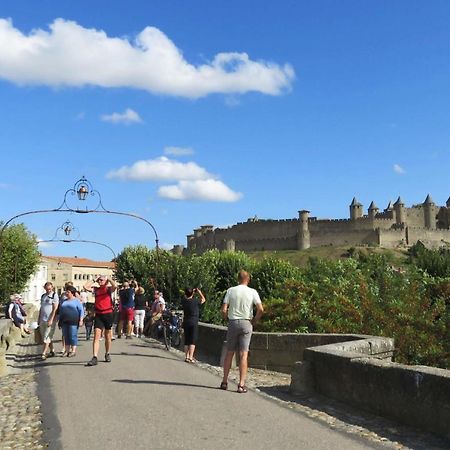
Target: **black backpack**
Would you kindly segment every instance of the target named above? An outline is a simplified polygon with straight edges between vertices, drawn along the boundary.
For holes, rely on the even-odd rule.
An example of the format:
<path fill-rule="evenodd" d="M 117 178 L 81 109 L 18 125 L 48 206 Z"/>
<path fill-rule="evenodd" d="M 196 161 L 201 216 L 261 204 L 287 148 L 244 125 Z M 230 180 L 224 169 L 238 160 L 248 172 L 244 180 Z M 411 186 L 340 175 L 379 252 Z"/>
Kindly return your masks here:
<path fill-rule="evenodd" d="M 11 302 L 9 302 L 5 305 L 4 309 L 4 313 L 5 319 L 11 319 L 9 312 L 9 308 L 11 304 Z"/>

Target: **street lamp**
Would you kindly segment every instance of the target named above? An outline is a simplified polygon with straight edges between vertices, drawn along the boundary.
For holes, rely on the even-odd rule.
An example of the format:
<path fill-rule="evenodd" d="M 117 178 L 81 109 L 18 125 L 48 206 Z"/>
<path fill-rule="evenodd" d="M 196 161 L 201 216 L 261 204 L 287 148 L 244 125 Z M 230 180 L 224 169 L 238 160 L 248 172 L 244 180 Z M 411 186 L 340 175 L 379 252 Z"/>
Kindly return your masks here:
<path fill-rule="evenodd" d="M 68 220 L 56 229 L 53 239 L 43 240 L 39 240 L 39 243 L 51 243 L 55 242 L 66 243 L 86 243 L 98 245 L 102 246 L 108 249 L 112 254 L 114 259 L 116 258 L 116 254 L 112 248 L 104 243 L 91 240 L 80 239 L 80 234 L 78 229 Z M 78 233 L 78 238 L 71 238 L 70 235 L 75 229 Z M 63 231 L 65 236 L 61 239 L 60 234 L 61 229 Z"/>
<path fill-rule="evenodd" d="M 82 201 L 86 200 L 86 199 L 89 194 L 91 190 L 90 187 L 91 187 L 89 181 L 83 176 L 75 185 L 75 189 L 79 200 Z"/>

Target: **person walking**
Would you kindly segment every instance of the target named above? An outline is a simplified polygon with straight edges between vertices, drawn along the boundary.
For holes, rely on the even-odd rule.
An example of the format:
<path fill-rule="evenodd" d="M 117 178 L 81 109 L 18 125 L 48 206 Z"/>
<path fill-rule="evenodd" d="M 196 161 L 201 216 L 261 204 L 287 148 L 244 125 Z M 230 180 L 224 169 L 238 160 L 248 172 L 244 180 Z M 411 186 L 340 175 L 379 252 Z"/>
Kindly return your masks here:
<path fill-rule="evenodd" d="M 144 329 L 144 323 L 145 319 L 146 311 L 148 304 L 147 300 L 145 296 L 145 290 L 142 286 L 138 286 L 135 292 L 135 297 L 134 301 L 135 305 L 134 317 L 135 325 L 135 331 L 139 339 L 143 335 Z"/>
<path fill-rule="evenodd" d="M 185 362 L 191 363 L 195 363 L 196 361 L 194 357 L 195 348 L 198 337 L 198 327 L 200 306 L 206 302 L 206 299 L 201 290 L 197 288 L 185 288 L 185 297 L 181 303 L 183 310 L 184 347 L 185 353 Z M 198 294 L 200 298 L 199 298 L 194 294 Z"/>
<path fill-rule="evenodd" d="M 111 362 L 110 352 L 112 337 L 113 313 L 113 304 L 112 295 L 116 288 L 116 284 L 106 276 L 102 275 L 97 278 L 96 282 L 89 282 L 84 285 L 84 288 L 89 292 L 93 292 L 95 300 L 94 306 L 95 310 L 94 330 L 93 349 L 93 357 L 87 364 L 87 366 L 96 366 L 98 363 L 98 355 L 100 344 L 100 340 L 103 330 L 104 332 L 105 350 L 105 362 Z"/>
<path fill-rule="evenodd" d="M 43 342 L 43 349 L 41 359 L 45 360 L 47 356 L 51 357 L 55 356 L 53 342 L 53 338 L 57 325 L 56 314 L 58 309 L 59 301 L 58 295 L 54 290 L 54 285 L 50 282 L 45 282 L 44 287 L 45 292 L 41 297 L 41 304 L 38 319 L 39 328 Z"/>
<path fill-rule="evenodd" d="M 119 296 L 120 304 L 119 308 L 120 316 L 118 328 L 118 338 L 120 338 L 124 330 L 124 326 L 126 326 L 126 338 L 131 339 L 132 328 L 132 324 L 134 319 L 134 309 L 135 289 L 131 287 L 129 282 L 124 282 L 121 289 L 119 291 Z"/>
<path fill-rule="evenodd" d="M 81 302 L 77 296 L 77 291 L 75 287 L 69 286 L 66 291 L 66 299 L 60 308 L 59 313 L 63 336 L 64 336 L 65 348 L 63 356 L 71 357 L 75 357 L 78 343 L 78 328 L 83 325 L 84 308 Z"/>
<path fill-rule="evenodd" d="M 239 383 L 237 393 L 244 393 L 248 392 L 245 382 L 247 376 L 248 366 L 248 355 L 250 343 L 254 325 L 259 321 L 264 312 L 263 306 L 258 293 L 255 289 L 248 287 L 250 280 L 250 276 L 248 272 L 241 270 L 238 275 L 238 285 L 228 289 L 224 298 L 221 310 L 223 318 L 229 321 L 227 335 L 226 339 L 227 343 L 227 352 L 224 363 L 224 369 L 223 378 L 220 388 L 224 390 L 228 389 L 228 378 L 235 352 L 239 350 Z M 256 307 L 256 314 L 253 318 L 253 307 Z"/>

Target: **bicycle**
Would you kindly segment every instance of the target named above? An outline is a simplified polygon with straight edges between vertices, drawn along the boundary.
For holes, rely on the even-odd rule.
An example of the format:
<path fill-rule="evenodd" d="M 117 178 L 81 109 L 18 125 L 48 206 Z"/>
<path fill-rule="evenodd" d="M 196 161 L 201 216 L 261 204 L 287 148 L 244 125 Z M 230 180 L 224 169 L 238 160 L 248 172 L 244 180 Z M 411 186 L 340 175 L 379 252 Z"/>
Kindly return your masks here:
<path fill-rule="evenodd" d="M 179 347 L 181 343 L 182 335 L 182 313 L 178 311 L 173 308 L 168 307 L 163 313 L 160 319 L 156 322 L 155 327 L 155 334 L 157 339 L 163 339 L 166 350 L 170 350 L 171 347 Z"/>

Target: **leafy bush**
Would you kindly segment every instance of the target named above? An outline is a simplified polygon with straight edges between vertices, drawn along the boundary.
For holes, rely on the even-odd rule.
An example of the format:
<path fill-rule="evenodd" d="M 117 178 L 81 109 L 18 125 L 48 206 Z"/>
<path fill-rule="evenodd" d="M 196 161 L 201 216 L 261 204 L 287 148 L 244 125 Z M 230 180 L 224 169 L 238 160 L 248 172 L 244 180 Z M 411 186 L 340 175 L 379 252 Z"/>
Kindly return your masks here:
<path fill-rule="evenodd" d="M 213 250 L 198 256 L 176 256 L 167 252 L 161 252 L 157 258 L 155 252 L 138 246 L 127 248 L 118 256 L 116 274 L 120 281 L 133 277 L 145 285 L 152 278 L 157 278 L 158 287 L 163 290 L 166 299 L 175 301 L 181 298 L 184 287 L 201 287 L 207 299 L 202 311 L 202 321 L 221 324 L 220 307 L 227 288 L 236 284 L 236 277 L 239 270 L 246 269 L 252 274 L 251 286 L 258 290 L 265 304 L 266 313 L 259 329 L 266 331 L 334 333 L 356 333 L 395 337 L 398 361 L 413 364 L 424 364 L 450 368 L 450 274 L 447 270 L 447 253 L 417 248 L 410 253 L 411 263 L 404 272 L 394 268 L 386 255 L 353 253 L 353 257 L 344 260 L 334 261 L 311 259 L 307 268 L 300 269 L 285 261 L 270 256 L 256 262 L 243 252 L 230 253 Z"/>

